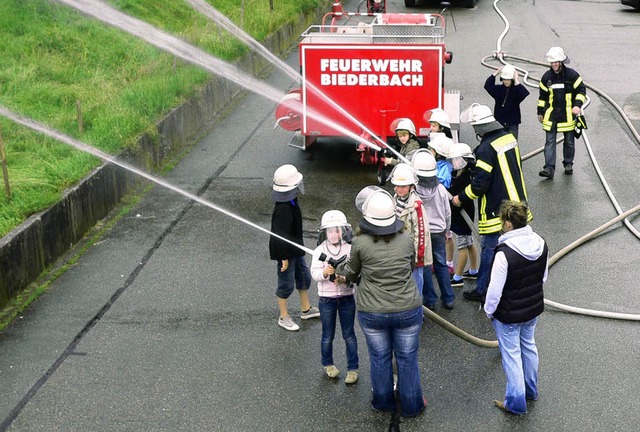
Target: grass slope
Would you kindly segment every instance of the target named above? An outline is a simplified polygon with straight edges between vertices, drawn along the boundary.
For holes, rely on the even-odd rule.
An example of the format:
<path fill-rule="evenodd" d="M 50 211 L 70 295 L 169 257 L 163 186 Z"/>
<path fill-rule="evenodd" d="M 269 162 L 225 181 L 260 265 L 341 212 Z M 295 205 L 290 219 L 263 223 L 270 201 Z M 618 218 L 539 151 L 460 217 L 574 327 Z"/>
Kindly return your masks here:
<path fill-rule="evenodd" d="M 0 8 L 0 105 L 45 124 L 111 154 L 118 154 L 123 148 L 135 146 L 140 135 L 154 132 L 154 125 L 168 112 L 196 93 L 210 77 L 205 71 L 186 64 L 131 36 L 87 17 L 72 9 L 46 0 L 1 0 Z M 63 191 L 101 163 L 96 158 L 24 128 L 0 116 L 0 126 L 5 144 L 12 197 L 0 194 L 0 238 L 34 213 L 43 210 L 58 201 Z M 246 52 L 246 47 L 193 10 L 185 0 L 108 0 L 115 8 L 169 32 L 224 60 L 234 59 Z M 274 10 L 270 11 L 270 0 L 207 0 L 211 5 L 231 19 L 257 40 L 261 40 L 285 23 L 298 18 L 300 12 L 316 7 L 320 0 L 273 0 Z M 76 104 L 78 100 L 82 109 L 84 130 L 81 136 L 78 130 Z"/>

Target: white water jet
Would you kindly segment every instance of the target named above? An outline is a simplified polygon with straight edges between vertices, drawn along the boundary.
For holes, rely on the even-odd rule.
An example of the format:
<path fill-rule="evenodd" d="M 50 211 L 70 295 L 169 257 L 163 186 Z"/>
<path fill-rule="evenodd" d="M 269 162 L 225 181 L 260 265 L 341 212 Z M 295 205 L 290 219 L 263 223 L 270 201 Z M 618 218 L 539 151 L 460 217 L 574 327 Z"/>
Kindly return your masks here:
<path fill-rule="evenodd" d="M 298 248 L 311 255 L 313 254 L 313 250 L 293 242 L 270 231 L 203 198 L 181 189 L 162 179 L 130 165 L 124 162 L 118 160 L 113 156 L 40 123 L 17 114 L 0 105 L 0 115 L 9 119 L 28 128 L 41 133 L 73 147 L 81 151 L 88 153 L 105 161 L 121 167 L 133 173 L 186 197 L 235 219 L 250 226 L 290 244 Z"/>
<path fill-rule="evenodd" d="M 162 50 L 215 74 L 223 77 L 249 90 L 268 98 L 276 103 L 280 103 L 285 94 L 281 91 L 274 88 L 254 78 L 235 67 L 141 20 L 129 16 L 97 0 L 51 0 L 68 6 L 139 38 Z M 343 134 L 375 150 L 380 150 L 381 148 L 371 143 L 320 113 L 316 111 L 310 111 L 309 115 L 322 123 L 332 127 Z"/>

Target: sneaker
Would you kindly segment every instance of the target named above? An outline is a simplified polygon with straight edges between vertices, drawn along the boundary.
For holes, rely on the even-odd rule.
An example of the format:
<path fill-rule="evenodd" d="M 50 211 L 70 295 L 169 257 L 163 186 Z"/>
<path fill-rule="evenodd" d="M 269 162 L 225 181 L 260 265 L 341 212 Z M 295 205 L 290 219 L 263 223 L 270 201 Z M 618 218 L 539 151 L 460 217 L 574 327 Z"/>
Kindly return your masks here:
<path fill-rule="evenodd" d="M 305 320 L 308 319 L 315 318 L 320 316 L 320 312 L 318 308 L 311 306 L 309 310 L 301 312 L 301 319 Z"/>
<path fill-rule="evenodd" d="M 290 331 L 297 331 L 299 330 L 299 326 L 294 322 L 290 316 L 286 316 L 286 317 L 278 319 L 278 325 Z"/>
<path fill-rule="evenodd" d="M 348 370 L 345 380 L 345 384 L 354 384 L 357 382 L 358 378 L 358 371 L 356 370 L 350 370 L 349 372 Z"/>
<path fill-rule="evenodd" d="M 539 176 L 548 178 L 553 179 L 554 175 L 549 169 L 545 168 L 539 172 Z"/>
<path fill-rule="evenodd" d="M 324 367 L 326 375 L 330 378 L 335 378 L 339 375 L 340 371 L 334 366 L 336 365 L 329 365 L 331 366 L 326 366 Z"/>
<path fill-rule="evenodd" d="M 478 273 L 471 274 L 469 271 L 465 271 L 462 275 L 463 279 L 466 279 L 477 280 Z"/>
<path fill-rule="evenodd" d="M 422 305 L 424 306 L 428 309 L 432 311 L 435 311 L 435 305 Z"/>
<path fill-rule="evenodd" d="M 453 276 L 452 276 L 450 280 L 450 283 L 452 287 L 463 287 L 464 285 L 464 279 L 456 280 L 455 280 Z"/>
<path fill-rule="evenodd" d="M 573 173 L 573 169 L 572 165 L 566 165 L 564 168 L 564 173 L 567 175 L 572 175 Z"/>
<path fill-rule="evenodd" d="M 450 303 L 443 303 L 444 310 L 445 309 L 452 310 L 454 307 L 454 303 L 452 302 L 448 302 Z"/>
<path fill-rule="evenodd" d="M 483 295 L 479 293 L 475 290 L 470 290 L 472 291 L 464 291 L 463 293 L 463 297 L 468 300 L 472 301 L 483 302 Z"/>

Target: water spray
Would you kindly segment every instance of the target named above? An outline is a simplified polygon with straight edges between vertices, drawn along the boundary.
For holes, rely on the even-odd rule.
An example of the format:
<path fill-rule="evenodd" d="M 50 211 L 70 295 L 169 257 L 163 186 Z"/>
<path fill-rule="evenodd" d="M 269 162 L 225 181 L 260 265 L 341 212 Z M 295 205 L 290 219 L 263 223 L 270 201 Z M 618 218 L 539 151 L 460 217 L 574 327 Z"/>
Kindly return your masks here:
<path fill-rule="evenodd" d="M 9 119 L 28 128 L 41 133 L 73 147 L 79 150 L 90 154 L 106 162 L 116 165 L 148 180 L 226 215 L 283 241 L 302 250 L 306 253 L 312 255 L 314 251 L 274 233 L 252 222 L 216 205 L 208 200 L 181 189 L 171 184 L 164 180 L 116 159 L 112 156 L 102 151 L 77 140 L 54 129 L 15 113 L 0 105 L 0 115 Z"/>
<path fill-rule="evenodd" d="M 285 95 L 283 92 L 256 79 L 237 68 L 141 20 L 129 16 L 117 10 L 106 4 L 93 0 L 51 0 L 70 7 L 139 38 L 160 49 L 215 74 L 225 78 L 249 90 L 259 94 L 279 104 Z M 314 110 L 310 110 L 309 115 L 319 121 L 334 128 L 341 133 L 379 152 L 382 148 L 366 140 L 329 118 Z M 286 101 L 287 106 L 295 108 L 294 101 Z"/>
<path fill-rule="evenodd" d="M 244 31 L 240 28 L 227 17 L 218 11 L 212 6 L 203 0 L 186 0 L 194 9 L 213 21 L 232 34 L 249 47 L 269 61 L 294 81 L 298 81 L 300 78 L 300 74 Z M 385 150 L 389 150 L 404 162 L 409 163 L 407 159 L 380 138 L 366 126 L 333 100 L 327 96 L 324 92 L 312 83 L 307 83 L 308 88 L 317 94 L 326 102 L 345 116 L 369 135 L 377 140 Z M 380 151 L 380 148 L 373 148 Z"/>

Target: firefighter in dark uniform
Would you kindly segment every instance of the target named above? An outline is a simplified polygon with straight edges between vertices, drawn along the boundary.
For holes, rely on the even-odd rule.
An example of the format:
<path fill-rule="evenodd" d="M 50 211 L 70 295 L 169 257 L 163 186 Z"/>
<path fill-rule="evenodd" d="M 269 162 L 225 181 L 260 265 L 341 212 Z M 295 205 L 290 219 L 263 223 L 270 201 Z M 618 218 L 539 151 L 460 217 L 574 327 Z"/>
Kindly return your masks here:
<path fill-rule="evenodd" d="M 586 89 L 583 81 L 578 72 L 565 66 L 570 61 L 561 47 L 551 47 L 545 56 L 550 65 L 550 69 L 542 77 L 539 84 L 539 97 L 537 109 L 538 119 L 546 133 L 546 138 L 544 151 L 545 159 L 545 165 L 538 175 L 548 178 L 553 179 L 555 173 L 556 153 L 556 139 L 557 133 L 564 133 L 563 154 L 564 173 L 569 175 L 573 174 L 573 165 L 575 150 L 574 143 L 575 139 L 574 132 L 576 124 L 575 118 L 581 114 L 581 108 L 586 100 Z"/>
<path fill-rule="evenodd" d="M 461 121 L 467 122 L 473 126 L 476 135 L 480 137 L 480 142 L 474 151 L 476 158 L 476 165 L 471 184 L 451 200 L 452 204 L 458 207 L 474 199 L 479 199 L 479 211 L 478 230 L 481 237 L 481 260 L 475 289 L 463 292 L 463 297 L 468 300 L 482 302 L 487 289 L 494 253 L 502 226 L 500 215 L 500 207 L 504 200 L 522 202 L 527 200 L 526 188 L 521 167 L 521 158 L 517 142 L 514 135 L 504 130 L 502 125 L 496 121 L 491 110 L 488 106 L 475 103 L 461 114 Z M 534 218 L 528 209 L 527 220 L 530 221 Z"/>

